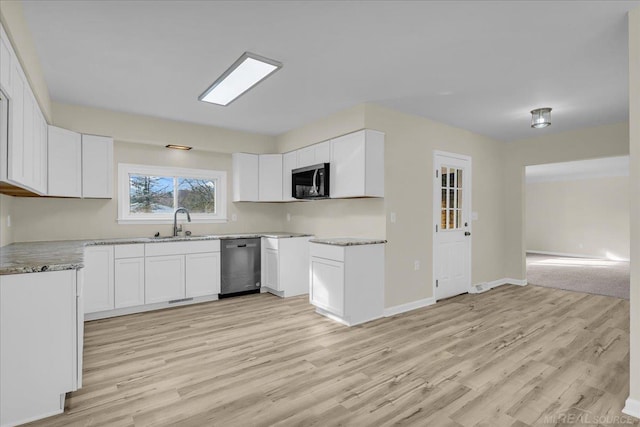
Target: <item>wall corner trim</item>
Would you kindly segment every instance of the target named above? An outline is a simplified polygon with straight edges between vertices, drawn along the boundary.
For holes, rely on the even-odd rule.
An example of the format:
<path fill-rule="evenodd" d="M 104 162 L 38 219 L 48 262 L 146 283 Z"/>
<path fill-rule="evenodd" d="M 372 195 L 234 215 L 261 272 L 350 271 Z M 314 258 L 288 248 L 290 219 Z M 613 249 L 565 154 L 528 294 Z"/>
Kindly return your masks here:
<path fill-rule="evenodd" d="M 384 317 L 390 317 L 399 314 L 414 310 L 420 308 L 426 307 L 432 305 L 436 302 L 434 297 L 429 297 L 431 298 L 427 298 L 387 308 L 384 309 Z"/>
<path fill-rule="evenodd" d="M 625 406 L 622 411 L 623 413 L 640 419 L 640 400 L 636 400 L 631 398 L 628 398 L 625 403 Z"/>

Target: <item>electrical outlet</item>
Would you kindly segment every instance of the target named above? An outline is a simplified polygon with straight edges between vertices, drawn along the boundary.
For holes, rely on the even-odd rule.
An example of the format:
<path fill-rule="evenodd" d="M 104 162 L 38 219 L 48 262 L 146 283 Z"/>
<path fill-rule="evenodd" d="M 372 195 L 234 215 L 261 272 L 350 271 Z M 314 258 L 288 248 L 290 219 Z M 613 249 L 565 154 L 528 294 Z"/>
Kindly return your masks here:
<path fill-rule="evenodd" d="M 286 219 L 288 222 L 291 221 L 291 214 L 289 213 L 286 214 Z"/>
<path fill-rule="evenodd" d="M 416 271 L 420 270 L 420 262 L 419 260 L 415 260 L 414 263 L 414 270 Z"/>
<path fill-rule="evenodd" d="M 395 212 L 391 212 L 390 215 L 390 222 L 392 223 L 396 223 L 396 214 Z"/>
<path fill-rule="evenodd" d="M 233 213 L 235 214 L 232 214 L 231 218 L 233 222 L 237 221 L 237 214 Z"/>

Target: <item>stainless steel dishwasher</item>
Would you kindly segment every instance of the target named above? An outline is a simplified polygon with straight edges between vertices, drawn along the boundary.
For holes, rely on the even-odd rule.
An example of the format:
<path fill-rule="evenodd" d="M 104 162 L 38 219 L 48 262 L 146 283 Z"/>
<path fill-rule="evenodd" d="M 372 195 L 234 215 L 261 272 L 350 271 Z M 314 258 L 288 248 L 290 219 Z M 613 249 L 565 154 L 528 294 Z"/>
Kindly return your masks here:
<path fill-rule="evenodd" d="M 220 297 L 226 297 L 258 292 L 260 291 L 261 281 L 261 238 L 239 238 L 237 239 L 223 239 L 221 242 L 221 290 Z"/>

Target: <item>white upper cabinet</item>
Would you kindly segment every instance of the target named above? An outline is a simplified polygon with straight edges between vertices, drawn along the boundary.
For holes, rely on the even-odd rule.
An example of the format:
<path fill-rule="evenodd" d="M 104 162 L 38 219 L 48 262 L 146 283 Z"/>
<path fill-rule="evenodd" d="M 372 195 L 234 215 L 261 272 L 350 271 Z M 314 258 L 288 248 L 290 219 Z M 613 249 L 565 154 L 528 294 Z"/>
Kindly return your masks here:
<path fill-rule="evenodd" d="M 38 194 L 45 194 L 47 185 L 46 167 L 47 143 L 46 136 L 42 132 L 43 123 L 46 123 L 26 77 L 3 28 L 0 25 L 0 87 L 8 99 L 7 105 L 9 116 L 9 130 L 6 140 L 2 140 L 2 147 L 0 147 L 2 162 L 0 166 L 0 179 L 14 185 Z"/>
<path fill-rule="evenodd" d="M 112 198 L 113 176 L 113 139 L 109 137 L 82 134 L 82 197 L 87 198 Z"/>
<path fill-rule="evenodd" d="M 321 163 L 326 163 L 331 161 L 331 141 L 326 141 L 303 148 L 296 151 L 297 155 L 297 168 L 314 165 Z"/>
<path fill-rule="evenodd" d="M 234 194 L 233 201 L 297 201 L 292 196 L 292 171 L 298 168 L 330 162 L 330 198 L 384 197 L 384 133 L 378 131 L 365 129 L 283 154 L 260 154 L 236 153 L 232 154 L 233 164 L 233 186 Z"/>
<path fill-rule="evenodd" d="M 11 73 L 12 62 L 14 57 L 12 54 L 12 50 L 9 41 L 4 32 L 4 30 L 0 30 L 0 86 L 6 94 L 8 96 L 12 96 Z"/>
<path fill-rule="evenodd" d="M 48 195 L 60 197 L 82 197 L 82 151 L 81 134 L 53 126 L 49 126 L 48 131 Z"/>
<path fill-rule="evenodd" d="M 283 168 L 282 166 L 282 189 L 283 201 L 295 201 L 296 199 L 292 197 L 292 170 L 297 168 L 297 151 L 291 151 L 282 155 Z"/>
<path fill-rule="evenodd" d="M 259 196 L 258 184 L 259 176 L 259 155 L 255 154 L 241 153 L 232 153 L 232 160 L 233 188 L 233 202 L 244 201 L 259 201 Z"/>
<path fill-rule="evenodd" d="M 259 157 L 259 177 L 258 181 L 259 195 L 259 200 L 268 202 L 271 201 L 282 201 L 283 197 L 282 185 L 283 175 L 283 159 L 281 154 L 261 154 Z"/>
<path fill-rule="evenodd" d="M 384 133 L 372 130 L 363 130 L 332 139 L 332 154 L 330 182 L 330 198 L 365 197 L 384 197 Z"/>

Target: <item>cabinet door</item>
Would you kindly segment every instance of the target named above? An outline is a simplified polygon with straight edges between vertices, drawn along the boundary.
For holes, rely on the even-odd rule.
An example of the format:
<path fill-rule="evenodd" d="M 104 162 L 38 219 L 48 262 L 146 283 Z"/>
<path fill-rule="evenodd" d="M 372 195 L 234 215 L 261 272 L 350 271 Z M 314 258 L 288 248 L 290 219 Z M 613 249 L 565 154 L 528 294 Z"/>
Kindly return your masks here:
<path fill-rule="evenodd" d="M 258 181 L 259 177 L 259 156 L 255 154 L 241 153 L 232 153 L 233 201 L 259 201 Z"/>
<path fill-rule="evenodd" d="M 11 125 L 8 146 L 8 179 L 17 183 L 24 184 L 25 180 L 25 175 L 24 164 L 25 160 L 24 151 L 24 99 L 25 89 L 28 85 L 19 65 L 18 61 L 12 61 L 11 68 L 11 76 L 13 95 L 9 103 Z"/>
<path fill-rule="evenodd" d="M 264 286 L 268 287 L 275 290 L 280 291 L 282 290 L 280 286 L 279 277 L 279 263 L 278 250 L 266 248 L 265 251 L 265 256 L 264 260 L 265 264 L 265 268 L 264 271 L 265 275 L 262 279 Z"/>
<path fill-rule="evenodd" d="M 365 135 L 363 131 L 342 136 L 331 141 L 333 146 L 333 156 L 331 164 L 330 189 L 330 194 L 332 198 L 361 196 L 365 195 Z"/>
<path fill-rule="evenodd" d="M 90 313 L 114 309 L 114 251 L 113 246 L 94 246 L 85 248 L 84 257 L 85 270 L 84 271 L 84 299 L 85 313 Z"/>
<path fill-rule="evenodd" d="M 33 160 L 32 169 L 33 183 L 32 187 L 37 191 L 43 194 L 47 194 L 47 124 L 36 102 L 34 104 L 34 133 Z"/>
<path fill-rule="evenodd" d="M 108 137 L 82 134 L 82 197 L 89 198 L 112 198 L 113 170 L 113 139 Z"/>
<path fill-rule="evenodd" d="M 282 154 L 261 154 L 259 157 L 259 201 L 282 201 L 282 183 L 283 171 Z"/>
<path fill-rule="evenodd" d="M 314 145 L 314 164 L 327 163 L 331 161 L 331 141 L 324 141 L 326 142 L 319 143 Z"/>
<path fill-rule="evenodd" d="M 145 303 L 148 304 L 173 300 L 183 299 L 185 296 L 185 255 L 172 255 L 168 256 L 145 257 Z"/>
<path fill-rule="evenodd" d="M 196 297 L 208 295 L 216 295 L 220 293 L 220 252 L 216 253 L 208 253 L 190 254 L 186 255 L 186 297 Z"/>
<path fill-rule="evenodd" d="M 311 257 L 310 275 L 311 279 L 310 294 L 310 299 L 311 303 L 323 309 L 340 316 L 344 316 L 344 263 L 328 260 L 321 258 Z"/>
<path fill-rule="evenodd" d="M 1 31 L 0 38 L 0 86 L 5 92 L 6 96 L 12 96 L 11 73 L 11 65 L 15 58 L 10 47 L 8 39 L 3 31 Z"/>
<path fill-rule="evenodd" d="M 50 196 L 69 197 L 81 197 L 82 193 L 82 173 L 81 134 L 53 126 L 49 126 L 48 131 L 48 193 Z"/>
<path fill-rule="evenodd" d="M 17 425 L 60 410 L 60 395 L 76 389 L 74 381 L 77 361 L 76 274 L 74 270 L 58 271 L 0 276 L 0 379 L 0 425 Z"/>
<path fill-rule="evenodd" d="M 138 258 L 118 259 L 115 260 L 115 308 L 119 308 L 142 305 L 145 303 L 144 298 L 145 262 L 143 256 Z"/>
<path fill-rule="evenodd" d="M 292 197 L 292 170 L 297 167 L 297 153 L 295 151 L 283 154 L 282 186 L 282 201 L 292 201 L 297 200 Z"/>
<path fill-rule="evenodd" d="M 297 167 L 299 168 L 316 164 L 315 159 L 315 146 L 310 146 L 306 147 L 300 149 L 296 151 L 297 155 Z"/>

